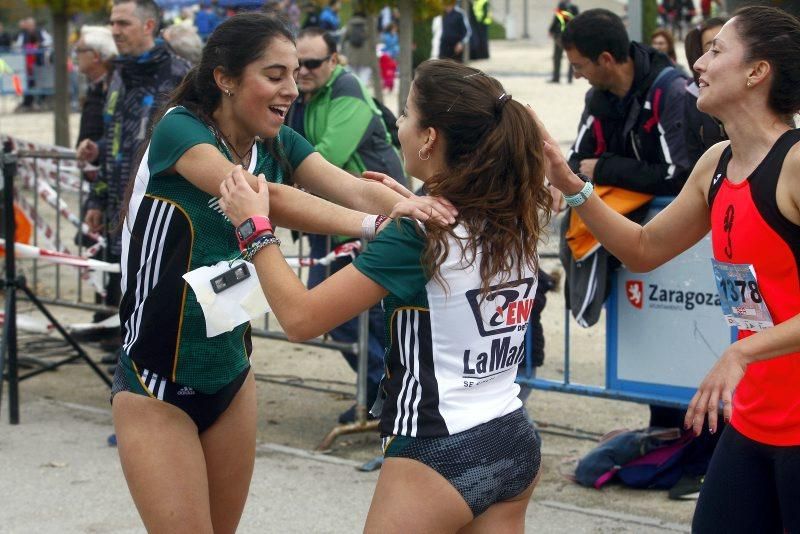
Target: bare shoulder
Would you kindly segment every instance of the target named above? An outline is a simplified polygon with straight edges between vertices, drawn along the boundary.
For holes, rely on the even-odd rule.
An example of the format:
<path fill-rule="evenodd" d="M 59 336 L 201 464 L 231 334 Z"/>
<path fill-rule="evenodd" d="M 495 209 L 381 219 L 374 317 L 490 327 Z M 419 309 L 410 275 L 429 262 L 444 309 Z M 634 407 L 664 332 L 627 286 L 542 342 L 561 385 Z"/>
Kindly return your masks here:
<path fill-rule="evenodd" d="M 781 174 L 781 179 L 789 179 L 793 189 L 797 188 L 800 183 L 800 143 L 796 143 L 789 151 L 784 162 Z"/>
<path fill-rule="evenodd" d="M 800 224 L 800 143 L 796 143 L 788 152 L 782 166 L 777 188 L 777 200 L 778 206 L 783 215 L 796 224 Z"/>
<path fill-rule="evenodd" d="M 714 172 L 724 150 L 731 144 L 726 140 L 717 143 L 704 152 L 694 167 L 687 182 L 686 187 L 691 187 L 702 194 L 705 199 L 711 186 Z"/>

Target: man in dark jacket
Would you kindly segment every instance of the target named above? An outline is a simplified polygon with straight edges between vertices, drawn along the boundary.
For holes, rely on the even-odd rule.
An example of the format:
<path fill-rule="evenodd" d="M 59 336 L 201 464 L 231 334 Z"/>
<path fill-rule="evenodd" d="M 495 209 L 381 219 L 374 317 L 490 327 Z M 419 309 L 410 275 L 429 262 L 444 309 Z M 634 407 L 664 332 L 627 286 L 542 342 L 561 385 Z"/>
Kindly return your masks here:
<path fill-rule="evenodd" d="M 96 142 L 88 138 L 80 143 L 77 150 L 79 159 L 101 165 L 100 175 L 88 197 L 85 221 L 93 232 L 108 232 L 107 261 L 118 261 L 121 253 L 120 232 L 109 232 L 116 228 L 126 189 L 142 143 L 146 137 L 151 120 L 168 95 L 181 81 L 190 68 L 186 61 L 178 57 L 161 41 L 155 39 L 161 12 L 153 0 L 116 0 L 111 13 L 110 26 L 119 55 L 115 60 L 103 112 L 104 127 L 102 139 Z M 118 280 L 109 280 L 109 304 L 117 304 L 120 290 Z"/>
<path fill-rule="evenodd" d="M 550 83 L 560 83 L 561 63 L 564 52 L 561 41 L 561 36 L 564 32 L 568 23 L 579 13 L 578 7 L 569 0 L 560 0 L 556 8 L 548 32 L 549 36 L 553 39 L 554 50 L 553 51 L 553 71 Z M 573 70 L 571 64 L 568 67 L 567 77 L 568 83 L 572 83 L 573 77 Z"/>
<path fill-rule="evenodd" d="M 593 86 L 588 92 L 577 138 L 568 157 L 570 167 L 576 172 L 581 172 L 595 184 L 614 186 L 652 195 L 676 195 L 684 185 L 691 170 L 686 145 L 684 117 L 687 77 L 673 67 L 668 57 L 648 47 L 629 41 L 625 27 L 618 16 L 607 10 L 593 9 L 580 14 L 568 24 L 562 37 L 563 46 L 578 78 L 585 78 Z M 592 268 L 573 269 L 574 260 L 566 265 L 569 290 L 568 299 L 575 317 L 577 309 L 583 317 L 576 317 L 581 324 L 592 325 L 607 294 L 605 283 L 606 269 L 614 265 L 614 261 L 603 248 L 584 258 Z M 650 425 L 671 427 L 682 415 L 681 411 L 652 406 Z M 580 272 L 595 274 L 596 280 L 588 280 Z M 588 297 L 581 302 L 581 294 Z"/>
<path fill-rule="evenodd" d="M 653 49 L 629 40 L 621 18 L 607 10 L 595 9 L 579 15 L 566 28 L 562 38 L 563 46 L 578 78 L 586 78 L 593 87 L 586 94 L 586 106 L 581 119 L 578 136 L 568 158 L 573 171 L 587 175 L 595 184 L 616 186 L 640 192 L 658 195 L 676 195 L 684 185 L 691 169 L 686 150 L 683 113 L 687 79 L 671 65 L 669 58 Z"/>
<path fill-rule="evenodd" d="M 455 0 L 449 0 L 444 3 L 444 12 L 442 15 L 442 28 L 439 52 L 439 58 L 445 59 L 446 58 L 458 61 L 463 63 L 465 46 L 469 43 L 471 32 L 467 16 L 461 9 L 457 7 Z"/>

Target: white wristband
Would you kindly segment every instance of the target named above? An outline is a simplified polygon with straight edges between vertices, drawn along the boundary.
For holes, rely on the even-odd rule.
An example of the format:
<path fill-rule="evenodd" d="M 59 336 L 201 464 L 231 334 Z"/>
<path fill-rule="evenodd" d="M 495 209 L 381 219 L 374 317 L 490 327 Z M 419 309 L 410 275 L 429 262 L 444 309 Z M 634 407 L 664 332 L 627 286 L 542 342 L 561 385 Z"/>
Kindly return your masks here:
<path fill-rule="evenodd" d="M 592 182 L 587 181 L 579 192 L 573 195 L 564 195 L 564 199 L 569 206 L 574 208 L 579 206 L 583 204 L 589 197 L 592 193 L 594 189 Z"/>
<path fill-rule="evenodd" d="M 366 215 L 362 221 L 361 228 L 361 236 L 363 240 L 367 241 L 371 241 L 375 238 L 376 232 L 376 228 L 375 228 L 378 215 Z"/>

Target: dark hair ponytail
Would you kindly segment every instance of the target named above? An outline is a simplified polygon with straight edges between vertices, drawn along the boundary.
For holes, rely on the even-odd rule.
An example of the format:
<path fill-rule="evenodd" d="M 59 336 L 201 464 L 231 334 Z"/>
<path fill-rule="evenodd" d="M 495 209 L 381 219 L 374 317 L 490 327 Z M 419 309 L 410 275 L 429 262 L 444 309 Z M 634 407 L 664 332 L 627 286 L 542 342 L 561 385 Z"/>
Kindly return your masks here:
<path fill-rule="evenodd" d="M 460 222 L 467 228 L 470 238 L 461 241 L 462 257 L 477 258 L 477 249 L 480 245 L 484 253 L 480 257 L 480 274 L 483 281 L 482 292 L 486 293 L 492 279 L 496 276 L 507 282 L 513 274 L 520 275 L 524 264 L 534 269 L 538 268 L 537 243 L 550 214 L 551 195 L 544 182 L 543 138 L 538 128 L 522 104 L 511 99 L 498 81 L 477 70 L 449 60 L 428 60 L 417 68 L 414 81 L 414 103 L 420 114 L 420 128 L 433 127 L 444 138 L 446 170 L 425 182 L 430 195 L 439 195 L 449 199 L 459 211 Z M 438 269 L 449 253 L 448 236 L 454 235 L 451 229 L 428 224 L 428 237 L 422 260 L 434 277 L 438 277 Z"/>

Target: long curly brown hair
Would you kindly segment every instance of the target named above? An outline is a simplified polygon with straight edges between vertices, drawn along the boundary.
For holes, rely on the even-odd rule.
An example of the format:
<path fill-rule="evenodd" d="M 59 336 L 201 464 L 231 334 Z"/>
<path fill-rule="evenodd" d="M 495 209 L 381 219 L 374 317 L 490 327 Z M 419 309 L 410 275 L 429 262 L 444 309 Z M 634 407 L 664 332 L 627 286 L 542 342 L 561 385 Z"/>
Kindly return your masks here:
<path fill-rule="evenodd" d="M 427 238 L 422 260 L 425 267 L 436 281 L 445 284 L 438 270 L 449 254 L 449 238 L 454 238 L 461 248 L 462 259 L 470 266 L 480 257 L 481 291 L 485 296 L 494 278 L 499 276 L 499 283 L 511 280 L 512 274 L 521 277 L 524 266 L 538 270 L 537 242 L 550 217 L 551 194 L 545 184 L 544 169 L 543 136 L 523 105 L 511 99 L 498 81 L 476 69 L 448 60 L 430 60 L 421 64 L 415 72 L 413 97 L 421 128 L 433 127 L 444 140 L 446 168 L 425 182 L 429 194 L 448 198 L 459 211 L 458 222 L 467 229 L 467 239 L 456 237 L 453 228 L 435 224 L 427 224 Z"/>

